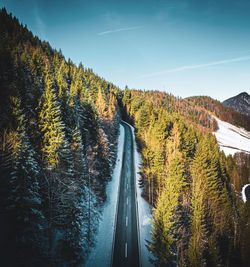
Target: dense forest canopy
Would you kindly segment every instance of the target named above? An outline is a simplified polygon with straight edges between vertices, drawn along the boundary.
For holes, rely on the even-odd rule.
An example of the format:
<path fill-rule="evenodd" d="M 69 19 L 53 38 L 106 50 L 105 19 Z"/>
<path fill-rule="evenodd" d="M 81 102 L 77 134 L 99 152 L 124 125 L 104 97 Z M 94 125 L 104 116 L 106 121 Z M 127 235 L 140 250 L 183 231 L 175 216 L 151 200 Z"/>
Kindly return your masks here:
<path fill-rule="evenodd" d="M 17 261 L 21 266 L 60 266 L 62 261 L 71 264 L 77 264 L 85 259 L 94 241 L 94 233 L 98 223 L 98 219 L 102 204 L 106 199 L 105 186 L 111 176 L 112 168 L 116 155 L 116 143 L 118 131 L 119 114 L 116 101 L 117 87 L 94 74 L 92 70 L 84 68 L 81 63 L 78 67 L 69 60 L 67 62 L 61 53 L 51 48 L 47 42 L 42 42 L 3 9 L 0 13 L 0 97 L 1 101 L 0 110 L 0 133 L 1 177 L 0 184 L 1 192 L 0 196 L 1 208 L 1 248 L 6 247 L 1 252 L 1 264 L 15 266 Z M 13 252 L 16 256 L 16 262 L 6 262 L 3 260 L 12 258 Z"/>
<path fill-rule="evenodd" d="M 224 108 L 217 102 L 204 96 L 207 106 L 201 103 L 203 98 L 185 99 L 180 99 L 162 92 L 152 92 L 133 90 L 125 90 L 122 101 L 125 116 L 134 124 L 137 132 L 137 139 L 143 159 L 143 164 L 141 168 L 142 179 L 141 183 L 144 190 L 144 197 L 153 205 L 153 223 L 152 242 L 148 244 L 149 248 L 155 256 L 155 266 L 249 266 L 249 211 L 248 204 L 244 205 L 239 196 L 242 186 L 249 181 L 249 155 L 236 154 L 235 159 L 231 156 L 227 157 L 220 150 L 212 131 L 216 130 L 217 125 L 213 118 L 215 115 L 223 119 L 230 121 L 241 115 L 229 109 L 229 113 L 222 117 Z M 215 109 L 211 106 L 215 102 Z"/>

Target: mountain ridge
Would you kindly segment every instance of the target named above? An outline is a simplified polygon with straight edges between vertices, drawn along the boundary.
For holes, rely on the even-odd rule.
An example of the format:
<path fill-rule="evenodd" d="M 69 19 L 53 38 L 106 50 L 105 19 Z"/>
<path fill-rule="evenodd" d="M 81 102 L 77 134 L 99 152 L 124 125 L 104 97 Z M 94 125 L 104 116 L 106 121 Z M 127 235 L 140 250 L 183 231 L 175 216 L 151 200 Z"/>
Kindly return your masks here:
<path fill-rule="evenodd" d="M 222 102 L 224 106 L 233 108 L 236 111 L 240 112 L 242 114 L 246 114 L 244 115 L 250 116 L 250 96 L 247 92 L 243 92 L 235 96 L 229 98 Z"/>

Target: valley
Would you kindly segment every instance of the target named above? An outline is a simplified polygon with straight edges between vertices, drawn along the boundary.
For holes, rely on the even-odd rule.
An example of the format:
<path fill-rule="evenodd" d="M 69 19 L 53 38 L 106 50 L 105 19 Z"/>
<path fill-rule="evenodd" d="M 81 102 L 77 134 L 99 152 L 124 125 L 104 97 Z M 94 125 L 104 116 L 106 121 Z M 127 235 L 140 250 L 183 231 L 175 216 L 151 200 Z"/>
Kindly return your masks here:
<path fill-rule="evenodd" d="M 49 42 L 41 40 L 3 7 L 0 11 L 0 107 L 0 180 L 0 266 L 9 267 L 75 267 L 139 267 L 166 266 L 194 267 L 209 266 L 250 267 L 250 210 L 249 206 L 250 162 L 250 105 L 248 92 L 242 93 L 225 101 L 220 101 L 208 96 L 192 96 L 184 98 L 174 95 L 166 90 L 133 89 L 126 86 L 122 88 L 106 80 L 81 63 L 75 64 L 60 51 L 52 47 Z M 246 57 L 171 69 L 163 73 L 168 77 L 180 72 L 249 60 Z M 145 30 L 143 26 L 134 26 L 96 33 L 96 38 L 107 38 L 111 35 Z M 160 75 L 156 73 L 147 77 Z"/>

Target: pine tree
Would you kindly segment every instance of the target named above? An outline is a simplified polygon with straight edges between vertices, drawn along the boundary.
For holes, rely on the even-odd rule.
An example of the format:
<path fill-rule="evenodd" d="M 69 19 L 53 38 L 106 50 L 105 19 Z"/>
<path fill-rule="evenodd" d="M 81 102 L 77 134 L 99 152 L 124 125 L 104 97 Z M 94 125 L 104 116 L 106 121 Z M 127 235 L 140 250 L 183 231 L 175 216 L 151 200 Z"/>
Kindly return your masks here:
<path fill-rule="evenodd" d="M 188 250 L 189 258 L 189 262 L 191 266 L 205 266 L 204 257 L 204 252 L 206 249 L 207 230 L 205 221 L 206 219 L 206 208 L 204 202 L 204 196 L 205 192 L 204 187 L 202 176 L 202 169 L 197 166 L 199 163 L 199 159 L 194 160 L 192 167 L 192 176 L 193 180 L 192 185 L 192 193 L 191 206 L 192 210 L 191 225 L 191 237 L 189 243 L 189 252 Z"/>
<path fill-rule="evenodd" d="M 61 112 L 59 104 L 51 82 L 48 69 L 46 70 L 45 77 L 45 89 L 40 101 L 39 110 L 40 108 L 39 117 L 39 127 L 41 131 L 42 141 L 41 146 L 42 156 L 45 163 L 45 169 L 46 177 L 44 185 L 43 183 L 44 204 L 48 221 L 49 254 L 51 253 L 52 245 L 53 229 L 56 227 L 65 227 L 73 221 L 71 215 L 72 209 L 70 199 L 72 195 L 71 189 L 74 188 L 73 173 L 73 164 L 72 155 L 70 149 L 70 145 L 65 135 L 65 127 L 61 117 Z"/>
<path fill-rule="evenodd" d="M 71 189 L 72 194 L 69 200 L 72 208 L 71 213 L 71 218 L 70 223 L 66 229 L 64 238 L 62 246 L 62 257 L 73 265 L 79 264 L 86 257 L 87 253 L 85 246 L 86 242 L 87 244 L 86 238 L 84 235 L 84 227 L 87 222 L 86 213 L 86 195 L 85 197 L 86 192 L 84 191 L 83 186 L 79 187 L 77 183 Z"/>
<path fill-rule="evenodd" d="M 98 113 L 100 117 L 105 117 L 107 113 L 107 105 L 102 92 L 101 88 L 99 88 L 97 98 L 95 103 Z"/>
<path fill-rule="evenodd" d="M 110 92 L 109 95 L 108 113 L 108 118 L 111 120 L 113 120 L 116 113 L 116 102 L 114 93 Z"/>
<path fill-rule="evenodd" d="M 28 262 L 28 259 L 24 259 L 26 254 L 27 258 L 32 250 L 34 254 L 30 259 L 32 260 L 34 256 L 38 257 L 39 252 L 40 253 L 44 223 L 44 217 L 42 213 L 40 189 L 39 179 L 41 179 L 41 170 L 36 159 L 36 155 L 31 145 L 26 132 L 26 126 L 27 122 L 20 105 L 20 100 L 14 96 L 12 99 L 12 106 L 13 116 L 16 128 L 17 137 L 15 151 L 13 151 L 13 170 L 10 179 L 10 193 L 8 202 L 10 211 L 15 215 L 15 223 L 16 239 L 18 243 L 18 248 L 19 252 L 18 256 Z"/>
<path fill-rule="evenodd" d="M 85 151 L 81 134 L 79 127 L 80 126 L 76 127 L 75 128 L 72 133 L 71 147 L 72 155 L 74 166 L 74 172 L 75 180 L 78 181 L 80 186 L 82 182 L 83 183 L 86 185 L 87 167 L 87 161 Z"/>
<path fill-rule="evenodd" d="M 47 165 L 47 169 L 54 169 L 59 163 L 59 150 L 63 147 L 65 139 L 65 135 L 64 130 L 65 127 L 62 121 L 60 108 L 55 92 L 53 88 L 53 84 L 49 76 L 49 71 L 47 68 L 45 75 L 45 89 L 40 101 L 39 106 L 39 126 L 42 136 L 42 149 L 43 157 Z"/>
<path fill-rule="evenodd" d="M 167 175 L 165 182 L 164 188 L 158 199 L 155 211 L 154 212 L 153 235 L 153 239 L 152 250 L 158 257 L 160 264 L 164 264 L 167 266 L 172 266 L 177 260 L 177 241 L 182 238 L 179 234 L 180 233 L 179 229 L 182 222 L 180 220 L 180 213 L 182 209 L 182 195 L 184 188 L 185 184 L 184 167 L 184 159 L 182 155 L 177 149 L 173 155 L 169 155 L 169 161 Z M 157 243 L 164 244 L 164 246 L 159 248 Z M 160 243 L 158 239 L 162 239 Z"/>
<path fill-rule="evenodd" d="M 193 264 L 198 264 L 201 266 L 208 262 L 214 266 L 220 264 L 222 259 L 218 241 L 219 241 L 220 237 L 227 238 L 232 234 L 227 230 L 233 227 L 232 222 L 232 216 L 234 216 L 231 209 L 232 203 L 230 203 L 229 193 L 225 176 L 224 169 L 221 165 L 219 150 L 213 137 L 209 135 L 206 135 L 201 138 L 192 166 L 191 171 L 193 180 L 192 191 L 192 207 L 193 211 L 191 228 L 192 234 L 190 242 L 190 262 Z M 223 250 L 227 250 L 225 242 L 224 245 Z M 228 218 L 227 222 L 224 218 Z"/>

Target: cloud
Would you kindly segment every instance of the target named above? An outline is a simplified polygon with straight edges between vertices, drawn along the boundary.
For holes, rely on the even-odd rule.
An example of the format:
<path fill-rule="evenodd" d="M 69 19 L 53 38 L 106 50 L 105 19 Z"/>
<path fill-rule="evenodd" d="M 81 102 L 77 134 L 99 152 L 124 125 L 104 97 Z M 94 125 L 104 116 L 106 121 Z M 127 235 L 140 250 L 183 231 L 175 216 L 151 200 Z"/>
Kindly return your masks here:
<path fill-rule="evenodd" d="M 145 78 L 157 76 L 169 73 L 179 72 L 187 70 L 199 69 L 208 67 L 213 66 L 221 65 L 231 63 L 237 62 L 246 61 L 250 60 L 250 56 L 244 56 L 240 57 L 223 60 L 217 61 L 201 64 L 193 65 L 189 65 L 183 66 L 176 68 L 165 70 L 158 72 L 148 74 L 141 76 Z"/>
<path fill-rule="evenodd" d="M 34 1 L 33 6 L 34 4 L 33 9 L 33 11 L 35 26 L 36 31 L 40 38 L 45 39 L 47 39 L 46 29 L 46 25 L 41 16 L 39 11 L 38 2 L 36 1 Z"/>
<path fill-rule="evenodd" d="M 143 28 L 142 26 L 135 26 L 133 27 L 120 28 L 116 29 L 100 32 L 96 35 L 102 36 L 100 35 L 103 35 L 109 34 L 125 31 L 131 31 Z"/>
<path fill-rule="evenodd" d="M 36 22 L 36 26 L 39 34 L 43 39 L 46 39 L 46 26 L 44 22 L 38 14 L 35 18 Z"/>

